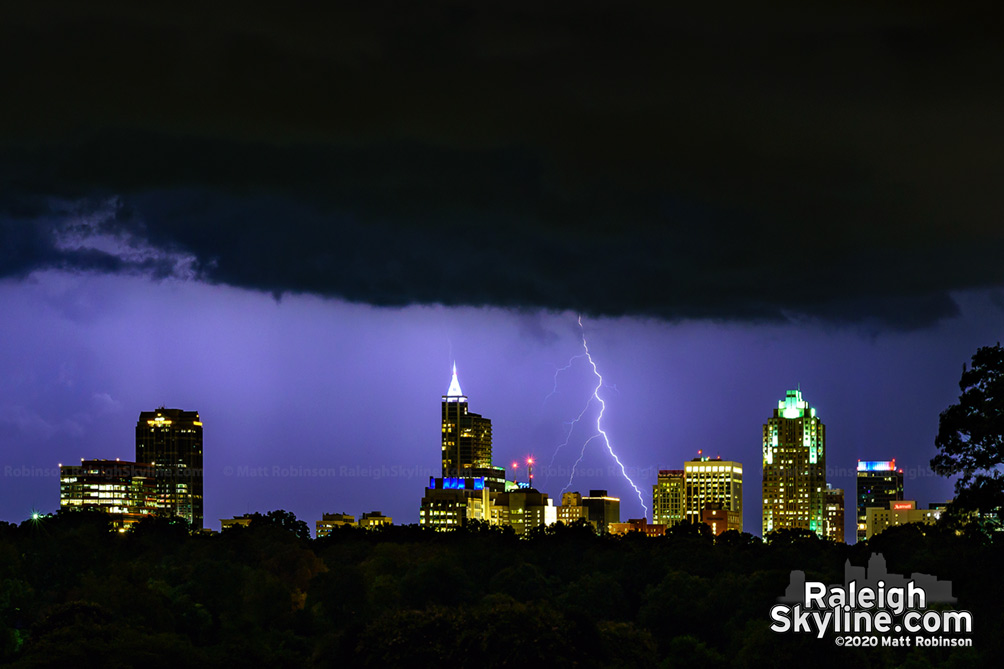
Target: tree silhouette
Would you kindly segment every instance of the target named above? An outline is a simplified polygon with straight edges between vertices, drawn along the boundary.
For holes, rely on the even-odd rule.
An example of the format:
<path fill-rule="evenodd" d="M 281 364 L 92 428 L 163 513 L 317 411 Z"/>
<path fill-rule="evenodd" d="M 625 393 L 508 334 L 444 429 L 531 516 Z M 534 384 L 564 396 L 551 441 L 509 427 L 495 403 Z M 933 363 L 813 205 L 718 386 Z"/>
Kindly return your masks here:
<path fill-rule="evenodd" d="M 1004 518 L 1004 478 L 1000 469 L 1004 461 L 1004 350 L 998 345 L 979 348 L 972 357 L 972 366 L 968 369 L 964 368 L 959 384 L 961 392 L 958 404 L 951 405 L 940 414 L 939 429 L 935 442 L 939 452 L 931 461 L 931 467 L 937 473 L 944 476 L 960 475 L 955 485 L 956 495 L 955 504 L 964 509 L 995 514 L 999 519 Z"/>

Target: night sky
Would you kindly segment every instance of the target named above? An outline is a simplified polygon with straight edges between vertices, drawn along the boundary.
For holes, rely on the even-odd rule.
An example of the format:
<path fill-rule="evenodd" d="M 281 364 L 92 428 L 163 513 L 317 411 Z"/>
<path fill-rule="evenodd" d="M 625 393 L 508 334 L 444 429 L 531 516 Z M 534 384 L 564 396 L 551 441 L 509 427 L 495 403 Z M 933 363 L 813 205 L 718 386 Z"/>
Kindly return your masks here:
<path fill-rule="evenodd" d="M 294 11 L 250 3 L 158 8 L 121 3 L 30 3 L 5 9 L 0 29 L 0 462 L 0 518 L 12 521 L 59 507 L 57 465 L 85 458 L 133 458 L 137 415 L 160 406 L 200 411 L 205 425 L 206 527 L 233 515 L 284 507 L 311 524 L 324 512 L 384 511 L 398 522 L 417 522 L 422 488 L 439 469 L 439 405 L 454 359 L 472 410 L 493 419 L 495 463 L 536 454 L 538 487 L 558 497 L 595 421 L 595 404 L 557 452 L 597 382 L 582 353 L 578 314 L 605 386 L 604 428 L 649 505 L 658 468 L 678 468 L 698 451 L 744 462 L 745 530 L 760 534 L 761 428 L 785 390 L 799 386 L 826 425 L 830 482 L 852 492 L 855 460 L 896 458 L 906 473 L 906 497 L 924 504 L 950 498 L 953 486 L 928 471 L 939 412 L 957 399 L 960 370 L 977 347 L 999 341 L 1004 323 L 1004 41 L 996 3 L 771 3 L 770 10 L 732 1 L 685 8 L 662 2 L 518 2 L 335 3 Z M 622 518 L 641 516 L 641 504 L 599 443 L 591 442 L 571 489 L 606 488 L 622 498 Z"/>

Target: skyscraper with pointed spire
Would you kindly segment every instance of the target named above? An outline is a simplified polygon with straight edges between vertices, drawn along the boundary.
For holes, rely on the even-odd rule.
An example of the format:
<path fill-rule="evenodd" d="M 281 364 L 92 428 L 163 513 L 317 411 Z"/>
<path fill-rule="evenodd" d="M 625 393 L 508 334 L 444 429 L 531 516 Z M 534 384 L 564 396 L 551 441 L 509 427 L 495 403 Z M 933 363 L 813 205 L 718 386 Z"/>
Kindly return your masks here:
<path fill-rule="evenodd" d="M 442 477 L 469 477 L 479 475 L 477 470 L 492 468 L 492 433 L 490 420 L 468 410 L 468 398 L 462 393 L 454 362 L 451 382 L 446 395 L 442 396 Z"/>

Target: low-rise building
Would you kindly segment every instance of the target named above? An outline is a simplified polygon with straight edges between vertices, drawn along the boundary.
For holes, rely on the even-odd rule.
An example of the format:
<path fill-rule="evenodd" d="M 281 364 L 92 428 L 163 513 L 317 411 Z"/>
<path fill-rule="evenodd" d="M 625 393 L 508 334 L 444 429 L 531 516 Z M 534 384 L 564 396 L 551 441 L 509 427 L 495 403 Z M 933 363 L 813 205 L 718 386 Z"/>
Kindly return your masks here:
<path fill-rule="evenodd" d="M 916 501 L 896 500 L 888 502 L 888 507 L 867 507 L 866 512 L 866 540 L 891 527 L 911 523 L 919 523 L 934 524 L 940 517 L 943 509 L 941 505 L 934 505 L 934 508 L 924 509 L 918 509 Z"/>
<path fill-rule="evenodd" d="M 392 518 L 384 515 L 380 512 L 374 511 L 372 512 L 363 513 L 359 521 L 359 527 L 367 529 L 373 529 L 379 527 L 392 525 Z"/>
<path fill-rule="evenodd" d="M 640 532 L 648 536 L 664 536 L 668 527 L 664 524 L 649 524 L 645 517 L 640 519 L 630 519 L 624 523 L 610 523 L 610 534 L 625 534 L 629 532 Z"/>
<path fill-rule="evenodd" d="M 316 527 L 315 534 L 316 538 L 321 538 L 329 536 L 336 528 L 346 526 L 357 526 L 354 516 L 350 514 L 338 513 L 328 514 L 324 513 L 321 520 L 316 521 Z"/>
<path fill-rule="evenodd" d="M 157 514 L 157 487 L 153 466 L 149 464 L 117 460 L 94 459 L 81 461 L 80 465 L 60 465 L 60 508 L 65 510 L 86 509 L 98 510 L 110 514 L 114 528 L 124 531 L 147 516 Z"/>

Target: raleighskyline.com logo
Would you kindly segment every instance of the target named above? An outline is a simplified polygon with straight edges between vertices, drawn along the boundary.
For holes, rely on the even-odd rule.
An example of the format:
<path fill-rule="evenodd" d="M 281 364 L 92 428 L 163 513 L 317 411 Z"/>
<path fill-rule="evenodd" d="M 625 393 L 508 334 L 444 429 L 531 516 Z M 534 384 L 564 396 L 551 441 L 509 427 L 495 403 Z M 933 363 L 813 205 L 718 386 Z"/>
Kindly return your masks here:
<path fill-rule="evenodd" d="M 839 646 L 972 646 L 972 613 L 948 608 L 955 602 L 950 581 L 941 581 L 927 574 L 914 573 L 909 577 L 887 573 L 884 556 L 872 553 L 867 569 L 846 563 L 844 585 L 831 585 L 805 580 L 805 572 L 797 570 L 791 573 L 789 586 L 770 612 L 771 630 L 778 633 L 812 633 L 821 639 L 828 633 L 835 633 L 834 643 Z"/>

